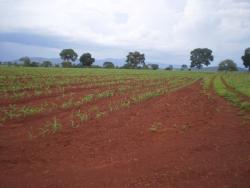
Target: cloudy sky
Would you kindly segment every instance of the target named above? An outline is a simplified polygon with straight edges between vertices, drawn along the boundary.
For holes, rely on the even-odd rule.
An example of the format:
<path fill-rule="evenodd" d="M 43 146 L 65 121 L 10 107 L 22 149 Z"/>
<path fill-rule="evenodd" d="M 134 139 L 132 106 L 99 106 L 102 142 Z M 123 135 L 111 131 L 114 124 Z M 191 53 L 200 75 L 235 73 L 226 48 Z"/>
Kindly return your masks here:
<path fill-rule="evenodd" d="M 214 65 L 223 59 L 230 58 L 234 60 L 241 66 L 241 57 L 246 47 L 250 47 L 250 0 L 139 0 L 23 0 L 0 0 L 1 13 L 0 20 L 0 60 L 12 60 L 22 56 L 39 57 L 58 57 L 61 49 L 66 48 L 74 48 L 79 55 L 85 52 L 91 52 L 96 59 L 107 58 L 124 58 L 128 52 L 138 50 L 146 54 L 146 61 L 155 62 L 159 62 L 167 64 L 178 64 L 189 63 L 190 50 L 200 47 L 206 47 L 212 49 L 215 57 Z"/>

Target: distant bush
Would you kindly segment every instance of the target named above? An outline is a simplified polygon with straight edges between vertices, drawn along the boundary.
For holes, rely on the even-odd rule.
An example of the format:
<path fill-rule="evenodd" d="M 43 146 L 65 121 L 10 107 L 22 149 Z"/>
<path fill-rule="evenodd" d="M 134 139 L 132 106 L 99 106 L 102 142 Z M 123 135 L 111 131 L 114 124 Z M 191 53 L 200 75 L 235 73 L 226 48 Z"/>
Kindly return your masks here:
<path fill-rule="evenodd" d="M 44 61 L 41 63 L 41 67 L 52 67 L 52 62 L 48 61 Z"/>
<path fill-rule="evenodd" d="M 165 68 L 165 70 L 172 71 L 173 70 L 173 66 L 171 65 L 169 65 L 169 66 Z"/>
<path fill-rule="evenodd" d="M 115 68 L 115 65 L 111 62 L 104 62 L 103 64 L 103 68 Z"/>
<path fill-rule="evenodd" d="M 225 60 L 220 63 L 219 64 L 218 71 L 237 71 L 238 69 L 236 63 L 234 63 L 234 61 L 230 59 L 227 59 Z"/>
<path fill-rule="evenodd" d="M 72 67 L 72 63 L 68 61 L 64 61 L 60 64 L 62 64 L 62 67 L 67 68 L 71 68 Z"/>
<path fill-rule="evenodd" d="M 152 69 L 152 70 L 156 70 L 159 69 L 159 65 L 157 64 L 148 64 L 148 67 Z"/>

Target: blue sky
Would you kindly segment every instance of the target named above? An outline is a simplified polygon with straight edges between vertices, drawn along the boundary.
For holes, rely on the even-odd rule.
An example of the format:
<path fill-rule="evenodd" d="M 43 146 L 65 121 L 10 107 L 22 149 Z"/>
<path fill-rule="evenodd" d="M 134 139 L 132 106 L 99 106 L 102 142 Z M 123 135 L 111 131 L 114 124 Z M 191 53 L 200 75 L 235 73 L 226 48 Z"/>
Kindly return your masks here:
<path fill-rule="evenodd" d="M 74 48 L 79 55 L 85 52 L 91 52 L 96 59 L 109 58 L 125 58 L 128 52 L 138 50 L 146 54 L 146 61 L 163 63 L 168 64 L 188 64 L 191 49 L 202 47 L 206 47 L 212 49 L 215 57 L 214 65 L 224 59 L 230 58 L 240 65 L 242 64 L 241 57 L 245 49 L 250 46 L 250 0 L 136 0 L 101 0 L 103 1 L 93 0 L 90 1 L 84 0 L 0 0 L 1 13 L 0 22 L 0 60 L 11 60 L 16 59 L 22 56 L 39 57 L 58 57 L 60 52 L 63 48 Z"/>

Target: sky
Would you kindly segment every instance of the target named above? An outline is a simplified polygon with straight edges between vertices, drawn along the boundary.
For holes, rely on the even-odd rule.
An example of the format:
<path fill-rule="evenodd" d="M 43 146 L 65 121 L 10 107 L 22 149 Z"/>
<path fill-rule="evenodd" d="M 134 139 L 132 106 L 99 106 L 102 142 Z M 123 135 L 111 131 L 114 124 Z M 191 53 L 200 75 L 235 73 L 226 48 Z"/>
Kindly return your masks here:
<path fill-rule="evenodd" d="M 212 65 L 218 64 L 221 60 L 228 59 L 233 59 L 238 65 L 242 65 L 241 57 L 245 49 L 250 46 L 250 0 L 138 0 L 22 0 L 0 0 L 1 13 L 0 20 L 0 60 L 4 61 L 17 59 L 23 56 L 36 57 L 44 57 L 53 58 L 58 57 L 61 50 L 65 48 L 72 48 L 80 55 L 86 52 L 90 52 L 96 59 L 111 58 L 125 58 L 128 52 L 137 50 L 146 55 L 146 62 L 159 62 L 167 65 L 172 64 L 190 64 L 190 51 L 196 48 L 210 48 L 213 52 L 215 59 Z"/>

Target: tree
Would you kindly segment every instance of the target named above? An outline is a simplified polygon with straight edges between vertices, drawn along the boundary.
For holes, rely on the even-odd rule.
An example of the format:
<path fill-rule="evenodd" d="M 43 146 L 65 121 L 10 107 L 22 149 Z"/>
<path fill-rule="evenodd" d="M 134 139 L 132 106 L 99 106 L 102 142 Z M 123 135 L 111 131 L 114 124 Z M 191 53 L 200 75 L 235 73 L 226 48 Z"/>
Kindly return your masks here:
<path fill-rule="evenodd" d="M 26 57 L 22 57 L 18 60 L 22 62 L 23 66 L 27 67 L 30 66 L 31 66 L 31 61 L 29 57 L 25 56 Z"/>
<path fill-rule="evenodd" d="M 188 70 L 188 66 L 185 64 L 184 63 L 181 67 L 181 70 Z"/>
<path fill-rule="evenodd" d="M 129 52 L 129 54 L 127 56 L 126 62 L 127 62 L 124 66 L 124 67 L 131 68 L 138 68 L 140 64 L 141 65 L 142 65 L 143 68 L 145 65 L 145 55 L 140 53 L 141 52 L 136 51 L 134 52 Z"/>
<path fill-rule="evenodd" d="M 191 68 L 194 67 L 198 67 L 196 68 L 201 69 L 203 65 L 209 66 L 208 65 L 211 63 L 209 62 L 214 60 L 214 58 L 212 54 L 212 50 L 211 50 L 207 48 L 198 48 L 191 51 L 190 61 L 191 59 Z"/>
<path fill-rule="evenodd" d="M 250 48 L 246 48 L 248 49 L 245 49 L 245 52 L 243 56 L 242 55 L 243 64 L 247 69 L 248 67 L 248 71 L 250 71 Z"/>
<path fill-rule="evenodd" d="M 170 65 L 164 69 L 167 70 L 172 71 L 173 70 L 173 66 L 171 65 Z"/>
<path fill-rule="evenodd" d="M 74 61 L 72 62 L 76 61 L 76 60 L 78 56 L 76 52 L 72 49 L 64 49 L 60 52 L 59 56 L 60 54 L 61 59 L 65 62 L 69 62 Z"/>
<path fill-rule="evenodd" d="M 80 63 L 81 61 L 82 66 L 91 66 L 95 61 L 94 57 L 93 59 L 90 53 L 85 53 L 81 55 L 83 56 L 80 57 Z"/>
<path fill-rule="evenodd" d="M 114 64 L 111 62 L 104 62 L 103 65 L 104 68 L 115 68 Z"/>
<path fill-rule="evenodd" d="M 147 66 L 151 67 L 152 70 L 156 70 L 159 69 L 159 65 L 157 64 L 150 64 Z"/>
<path fill-rule="evenodd" d="M 230 59 L 226 59 L 219 63 L 218 71 L 237 71 L 238 69 L 236 63 L 234 63 L 234 61 Z"/>
<path fill-rule="evenodd" d="M 50 61 L 43 61 L 41 64 L 42 67 L 51 67 L 52 66 L 52 62 Z"/>

